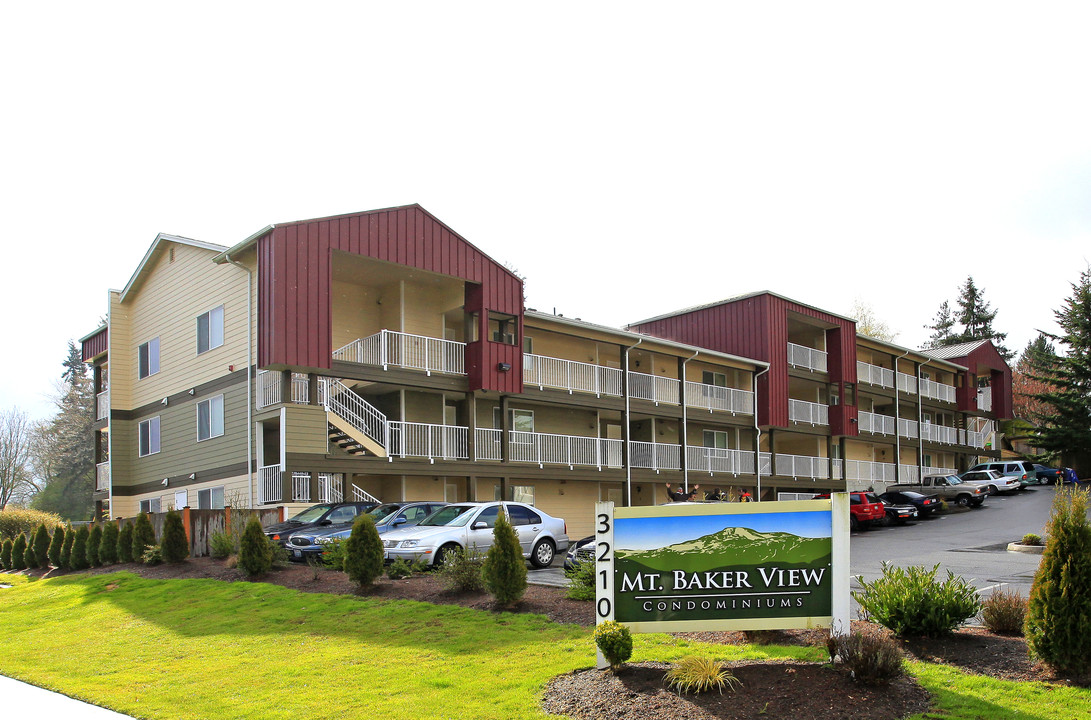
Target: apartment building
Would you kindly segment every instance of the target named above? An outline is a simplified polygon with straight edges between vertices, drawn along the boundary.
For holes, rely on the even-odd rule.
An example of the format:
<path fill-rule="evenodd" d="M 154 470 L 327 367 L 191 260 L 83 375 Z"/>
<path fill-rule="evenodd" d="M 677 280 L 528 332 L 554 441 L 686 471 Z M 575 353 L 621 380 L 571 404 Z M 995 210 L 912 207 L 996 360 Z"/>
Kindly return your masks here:
<path fill-rule="evenodd" d="M 1010 413 L 1010 372 L 988 342 L 928 355 L 856 335 L 853 321 L 766 292 L 672 313 L 619 330 L 524 308 L 521 280 L 417 205 L 269 226 L 231 248 L 159 234 L 124 289 L 110 292 L 108 323 L 83 339 L 83 358 L 93 366 L 97 392 L 98 501 L 114 516 L 172 507 L 286 506 L 352 498 L 526 501 L 567 520 L 573 537 L 591 532 L 594 501 L 648 505 L 665 502 L 664 484 L 700 485 L 700 492 L 749 490 L 763 498 L 869 486 L 935 469 L 961 469 L 988 450 L 992 420 Z"/>

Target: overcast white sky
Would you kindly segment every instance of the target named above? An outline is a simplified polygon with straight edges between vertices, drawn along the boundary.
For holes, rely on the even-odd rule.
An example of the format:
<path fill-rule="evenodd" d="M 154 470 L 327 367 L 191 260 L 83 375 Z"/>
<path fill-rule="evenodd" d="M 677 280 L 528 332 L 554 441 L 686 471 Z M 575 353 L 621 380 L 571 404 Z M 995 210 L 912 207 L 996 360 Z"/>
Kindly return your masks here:
<path fill-rule="evenodd" d="M 383 2 L 368 10 L 334 3 L 160 3 L 22 3 L 0 7 L 0 218 L 3 229 L 0 293 L 10 312 L 0 385 L 0 410 L 15 406 L 45 417 L 67 342 L 92 331 L 106 310 L 106 289 L 123 287 L 158 231 L 231 246 L 267 224 L 418 202 L 487 253 L 527 276 L 527 306 L 616 326 L 675 309 L 764 288 L 843 315 L 858 297 L 899 333 L 896 343 L 917 348 L 938 308 L 971 273 L 998 314 L 995 324 L 1016 352 L 1045 328 L 1091 257 L 1091 7 L 1083 3 L 555 3 L 547 5 Z"/>

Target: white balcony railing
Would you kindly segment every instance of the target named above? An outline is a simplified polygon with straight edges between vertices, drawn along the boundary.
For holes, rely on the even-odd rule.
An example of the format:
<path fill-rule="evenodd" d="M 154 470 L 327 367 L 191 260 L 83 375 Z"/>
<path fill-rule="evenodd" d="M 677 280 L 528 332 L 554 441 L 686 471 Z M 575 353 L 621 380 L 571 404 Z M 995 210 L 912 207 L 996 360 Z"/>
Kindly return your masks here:
<path fill-rule="evenodd" d="M 917 394 L 917 378 L 914 376 L 899 372 L 896 377 L 897 387 L 898 390 L 909 394 Z"/>
<path fill-rule="evenodd" d="M 476 428 L 474 438 L 474 452 L 475 460 L 487 460 L 500 461 L 502 458 L 502 430 L 498 429 Z"/>
<path fill-rule="evenodd" d="M 110 406 L 110 395 L 109 390 L 104 390 L 96 395 L 96 420 L 101 420 L 109 418 Z"/>
<path fill-rule="evenodd" d="M 292 502 L 303 502 L 307 503 L 311 502 L 310 484 L 311 476 L 310 472 L 292 472 Z"/>
<path fill-rule="evenodd" d="M 681 402 L 679 380 L 672 378 L 642 373 L 629 372 L 629 393 L 632 398 L 652 401 L 657 404 L 661 403 L 677 405 Z"/>
<path fill-rule="evenodd" d="M 858 414 L 858 424 L 861 432 L 866 432 L 885 435 L 895 435 L 897 424 L 896 418 L 889 416 L 861 411 Z"/>
<path fill-rule="evenodd" d="M 599 467 L 621 467 L 622 441 L 596 437 L 561 435 L 519 431 L 510 431 L 509 453 L 511 462 L 527 462 L 542 465 L 546 464 L 579 465 Z"/>
<path fill-rule="evenodd" d="M 390 421 L 390 455 L 403 458 L 407 457 L 447 460 L 469 460 L 468 443 L 468 427 Z"/>
<path fill-rule="evenodd" d="M 922 423 L 920 427 L 920 435 L 921 439 L 933 442 L 947 444 L 958 444 L 959 437 L 958 430 L 955 428 L 929 423 Z"/>
<path fill-rule="evenodd" d="M 623 370 L 599 365 L 525 353 L 523 365 L 523 375 L 524 385 L 538 386 L 539 389 L 550 388 L 565 390 L 571 393 L 576 392 L 591 393 L 597 395 L 622 396 Z"/>
<path fill-rule="evenodd" d="M 983 449 L 985 446 L 986 433 L 982 432 L 968 431 L 960 431 L 960 436 L 965 438 L 961 443 L 962 444 L 969 447 Z"/>
<path fill-rule="evenodd" d="M 754 414 L 754 394 L 750 391 L 743 390 L 687 381 L 685 385 L 686 399 L 687 406 L 691 407 L 729 412 L 733 414 Z"/>
<path fill-rule="evenodd" d="M 753 451 L 689 446 L 687 450 L 687 470 L 698 472 L 706 472 L 713 475 L 720 473 L 736 475 L 743 474 L 754 474 L 755 461 Z"/>
<path fill-rule="evenodd" d="M 787 343 L 787 353 L 788 363 L 794 367 L 801 367 L 822 372 L 827 372 L 827 353 L 817 349 L 799 345 L 792 343 Z"/>
<path fill-rule="evenodd" d="M 977 389 L 977 401 L 978 409 L 982 411 L 992 411 L 992 388 L 989 386 L 983 387 Z"/>
<path fill-rule="evenodd" d="M 911 439 L 918 438 L 918 422 L 902 418 L 898 418 L 898 432 L 899 436 Z"/>
<path fill-rule="evenodd" d="M 374 335 L 355 340 L 334 351 L 333 356 L 335 360 L 380 366 L 385 370 L 390 366 L 424 371 L 429 375 L 434 372 L 465 375 L 465 343 L 392 331 L 385 329 Z"/>
<path fill-rule="evenodd" d="M 309 381 L 306 374 L 298 373 L 293 373 L 291 383 L 291 398 L 285 401 L 282 396 L 282 376 L 280 372 L 274 371 L 259 370 L 257 376 L 257 405 L 259 409 L 272 406 L 283 402 L 289 402 L 297 404 L 307 404 L 309 400 Z"/>
<path fill-rule="evenodd" d="M 282 474 L 280 465 L 263 466 L 258 469 L 258 496 L 257 500 L 258 504 L 269 504 L 282 501 L 282 484 L 281 480 Z"/>
<path fill-rule="evenodd" d="M 925 397 L 938 400 L 944 402 L 954 403 L 956 400 L 956 390 L 954 386 L 949 385 L 926 379 L 920 379 L 920 394 Z"/>
<path fill-rule="evenodd" d="M 858 360 L 857 365 L 857 378 L 859 383 L 865 383 L 881 387 L 890 388 L 894 387 L 894 370 L 881 367 L 864 362 Z"/>
<path fill-rule="evenodd" d="M 917 482 L 920 478 L 920 474 L 918 466 L 903 464 L 899 466 L 900 482 Z"/>
<path fill-rule="evenodd" d="M 891 463 L 885 463 L 866 461 L 844 460 L 843 480 L 858 480 L 884 482 L 895 482 L 895 465 Z"/>
<path fill-rule="evenodd" d="M 102 492 L 109 491 L 111 482 L 111 466 L 109 461 L 96 464 L 96 492 Z"/>
<path fill-rule="evenodd" d="M 789 420 L 796 422 L 808 423 L 812 425 L 829 425 L 829 406 L 827 405 L 799 400 L 789 399 Z"/>
<path fill-rule="evenodd" d="M 639 441 L 630 441 L 630 463 L 632 467 L 652 469 L 657 472 L 661 470 L 680 470 L 681 445 Z"/>
<path fill-rule="evenodd" d="M 783 454 L 777 453 L 775 457 L 775 474 L 782 476 L 798 478 L 829 479 L 829 459 L 824 457 L 802 456 Z"/>
<path fill-rule="evenodd" d="M 306 502 L 337 503 L 343 501 L 343 475 L 339 473 L 334 474 L 328 473 L 321 473 L 317 474 L 318 494 L 317 500 L 312 500 L 311 493 L 311 483 L 312 475 L 308 472 L 292 472 L 292 502 Z"/>

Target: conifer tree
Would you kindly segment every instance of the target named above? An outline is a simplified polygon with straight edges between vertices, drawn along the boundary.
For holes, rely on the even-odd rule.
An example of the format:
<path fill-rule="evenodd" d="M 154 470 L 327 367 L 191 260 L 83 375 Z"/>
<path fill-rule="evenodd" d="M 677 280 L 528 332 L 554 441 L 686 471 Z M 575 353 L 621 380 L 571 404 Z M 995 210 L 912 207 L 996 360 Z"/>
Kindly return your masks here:
<path fill-rule="evenodd" d="M 82 525 L 75 533 L 69 564 L 72 570 L 82 570 L 86 569 L 90 566 L 87 554 L 87 549 L 89 537 L 89 532 L 86 525 Z"/>
<path fill-rule="evenodd" d="M 15 570 L 21 570 L 27 568 L 26 559 L 25 560 L 27 545 L 26 538 L 21 532 L 13 542 L 11 564 L 11 568 Z"/>
<path fill-rule="evenodd" d="M 939 347 L 954 344 L 956 336 L 953 331 L 955 323 L 954 319 L 951 314 L 949 303 L 945 300 L 940 307 L 932 324 L 924 326 L 933 331 L 929 339 L 929 347 Z"/>
<path fill-rule="evenodd" d="M 249 520 L 241 537 L 238 561 L 238 567 L 251 577 L 271 570 L 273 558 L 273 550 L 262 529 L 260 522 L 255 516 Z"/>
<path fill-rule="evenodd" d="M 189 545 L 181 517 L 176 511 L 171 510 L 167 513 L 164 523 L 161 541 L 163 560 L 168 563 L 182 563 L 189 555 Z"/>
<path fill-rule="evenodd" d="M 50 537 L 44 522 L 38 526 L 33 537 L 33 550 L 35 557 L 36 566 L 42 568 L 47 568 L 50 566 L 48 553 L 50 541 Z"/>
<path fill-rule="evenodd" d="M 89 532 L 86 550 L 87 561 L 90 567 L 97 567 L 101 565 L 99 554 L 102 536 L 102 529 L 101 524 L 94 524 Z"/>
<path fill-rule="evenodd" d="M 63 567 L 61 559 L 63 545 L 65 538 L 65 531 L 62 526 L 58 526 L 54 530 L 48 549 L 48 557 L 50 562 L 54 567 L 61 568 Z"/>
<path fill-rule="evenodd" d="M 71 558 L 72 548 L 74 544 L 75 536 L 75 532 L 69 523 L 65 529 L 65 534 L 64 541 L 61 552 L 61 563 L 60 567 L 64 569 L 71 569 Z"/>
<path fill-rule="evenodd" d="M 150 547 L 156 544 L 154 530 L 146 513 L 139 513 L 133 526 L 132 537 L 132 561 L 137 562 L 142 562 L 145 551 Z"/>
<path fill-rule="evenodd" d="M 527 571 L 518 538 L 505 513 L 501 511 L 498 515 L 493 531 L 493 543 L 486 556 L 482 570 L 483 578 L 486 589 L 501 607 L 509 607 L 519 601 L 525 593 L 527 586 Z"/>
<path fill-rule="evenodd" d="M 126 523 L 120 528 L 117 541 L 118 551 L 118 562 L 127 563 L 133 562 L 133 523 Z"/>
<path fill-rule="evenodd" d="M 6 570 L 10 570 L 13 569 L 12 560 L 13 541 L 9 538 L 4 538 L 0 546 L 0 567 Z"/>
<path fill-rule="evenodd" d="M 103 527 L 101 543 L 99 547 L 99 558 L 100 564 L 105 565 L 113 564 L 118 562 L 118 545 L 119 531 L 116 522 L 110 521 L 106 521 Z"/>
<path fill-rule="evenodd" d="M 1002 344 L 1008 334 L 998 332 L 992 327 L 997 313 L 983 297 L 983 291 L 977 288 L 972 277 L 968 276 L 966 281 L 959 289 L 957 321 L 962 325 L 961 342 L 988 339 L 992 340 L 998 351 L 1009 362 L 1015 355 Z"/>
<path fill-rule="evenodd" d="M 351 580 L 359 587 L 370 586 L 383 572 L 383 545 L 373 519 L 368 514 L 360 514 L 355 519 L 350 535 L 345 544 L 344 570 Z"/>
<path fill-rule="evenodd" d="M 34 569 L 39 567 L 33 541 L 33 533 L 31 533 L 25 538 L 24 559 L 24 564 L 25 568 Z"/>

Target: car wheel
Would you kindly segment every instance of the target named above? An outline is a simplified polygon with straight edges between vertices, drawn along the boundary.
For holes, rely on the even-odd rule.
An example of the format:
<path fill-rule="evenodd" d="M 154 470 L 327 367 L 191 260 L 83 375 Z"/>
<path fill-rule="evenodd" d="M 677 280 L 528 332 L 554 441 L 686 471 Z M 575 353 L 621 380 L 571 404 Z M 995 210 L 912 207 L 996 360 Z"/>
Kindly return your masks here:
<path fill-rule="evenodd" d="M 990 494 L 996 495 L 1000 494 L 998 488 L 994 485 L 990 485 L 988 489 L 989 489 Z"/>
<path fill-rule="evenodd" d="M 433 562 L 433 567 L 442 567 L 446 559 L 451 553 L 456 552 L 459 548 L 458 544 L 450 543 L 441 547 L 436 551 Z"/>
<path fill-rule="evenodd" d="M 859 520 L 854 515 L 850 515 L 850 529 L 853 531 L 859 531 L 861 528 L 861 524 Z"/>
<path fill-rule="evenodd" d="M 961 507 L 965 507 L 969 506 L 971 498 L 967 495 L 963 494 L 964 495 L 958 495 L 955 500 L 956 505 Z"/>
<path fill-rule="evenodd" d="M 535 544 L 531 553 L 530 560 L 533 565 L 538 568 L 545 568 L 551 565 L 555 556 L 555 548 L 551 540 L 546 539 L 542 539 Z"/>
<path fill-rule="evenodd" d="M 882 519 L 878 521 L 881 526 L 886 527 L 890 526 L 893 521 L 889 515 L 885 515 Z"/>

